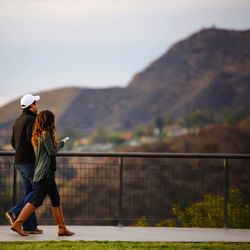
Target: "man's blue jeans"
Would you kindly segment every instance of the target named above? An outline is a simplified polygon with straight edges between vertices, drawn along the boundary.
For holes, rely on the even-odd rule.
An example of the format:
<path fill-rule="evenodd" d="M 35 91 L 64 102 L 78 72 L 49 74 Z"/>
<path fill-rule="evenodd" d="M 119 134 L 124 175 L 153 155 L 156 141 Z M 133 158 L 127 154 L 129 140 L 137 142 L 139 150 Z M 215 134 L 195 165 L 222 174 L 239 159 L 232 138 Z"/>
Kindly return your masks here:
<path fill-rule="evenodd" d="M 27 202 L 32 202 L 35 194 L 36 186 L 34 182 L 33 183 L 34 168 L 34 164 L 16 164 L 15 166 L 18 171 L 20 172 L 22 180 L 24 187 L 24 195 L 23 197 L 17 205 L 10 210 L 13 214 L 17 217 Z M 24 230 L 29 231 L 36 229 L 37 225 L 37 221 L 35 213 L 33 213 L 24 224 L 23 227 Z"/>

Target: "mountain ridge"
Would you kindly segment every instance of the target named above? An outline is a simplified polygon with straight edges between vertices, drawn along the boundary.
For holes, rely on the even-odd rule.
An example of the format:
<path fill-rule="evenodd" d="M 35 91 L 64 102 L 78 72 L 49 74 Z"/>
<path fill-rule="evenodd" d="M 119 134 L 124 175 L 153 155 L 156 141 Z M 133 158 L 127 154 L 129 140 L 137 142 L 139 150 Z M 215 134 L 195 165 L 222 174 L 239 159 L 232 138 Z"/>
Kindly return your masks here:
<path fill-rule="evenodd" d="M 146 68 L 135 75 L 126 87 L 115 87 L 102 89 L 80 88 L 64 88 L 40 93 L 39 109 L 50 109 L 55 112 L 59 130 L 71 129 L 80 131 L 85 134 L 97 128 L 101 128 L 106 130 L 131 129 L 154 122 L 157 117 L 170 117 L 175 121 L 182 119 L 188 114 L 197 110 L 211 110 L 214 114 L 217 122 L 222 121 L 225 112 L 248 112 L 250 104 L 250 30 L 241 31 L 218 29 L 204 29 L 176 43 L 164 54 L 151 63 Z M 19 113 L 19 100 L 16 100 L 0 108 L 0 129 L 9 130 L 12 123 Z"/>

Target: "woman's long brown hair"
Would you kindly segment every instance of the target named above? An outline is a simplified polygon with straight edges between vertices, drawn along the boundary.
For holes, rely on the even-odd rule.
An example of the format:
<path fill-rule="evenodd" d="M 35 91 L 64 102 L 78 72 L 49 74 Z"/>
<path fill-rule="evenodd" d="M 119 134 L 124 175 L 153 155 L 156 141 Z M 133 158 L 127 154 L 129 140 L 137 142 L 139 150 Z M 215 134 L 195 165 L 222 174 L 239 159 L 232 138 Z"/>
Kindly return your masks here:
<path fill-rule="evenodd" d="M 51 111 L 47 110 L 44 110 L 39 113 L 36 118 L 34 128 L 32 135 L 32 143 L 35 148 L 38 144 L 39 137 L 40 138 L 41 138 L 45 136 L 45 132 L 47 131 L 50 133 L 52 140 L 53 145 L 55 146 L 57 145 L 56 138 L 55 128 L 54 115 Z"/>

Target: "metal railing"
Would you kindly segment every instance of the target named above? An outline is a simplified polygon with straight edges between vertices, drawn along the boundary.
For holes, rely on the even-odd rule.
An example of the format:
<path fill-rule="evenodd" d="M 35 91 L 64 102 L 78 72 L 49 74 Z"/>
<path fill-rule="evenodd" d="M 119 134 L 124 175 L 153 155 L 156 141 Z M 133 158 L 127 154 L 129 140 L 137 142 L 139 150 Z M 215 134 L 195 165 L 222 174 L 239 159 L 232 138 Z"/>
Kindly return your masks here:
<path fill-rule="evenodd" d="M 58 156 L 57 182 L 62 200 L 67 200 L 63 205 L 66 212 L 67 218 L 73 224 L 85 223 L 98 224 L 104 221 L 108 224 L 128 225 L 144 215 L 152 222 L 165 220 L 172 216 L 171 208 L 176 203 L 187 207 L 196 202 L 200 202 L 207 193 L 212 193 L 223 196 L 223 223 L 225 228 L 229 228 L 229 189 L 238 188 L 243 192 L 244 200 L 249 203 L 250 193 L 250 168 L 249 164 L 250 154 L 210 154 L 188 153 L 99 153 L 83 153 L 61 152 Z M 5 223 L 2 217 L 3 212 L 16 203 L 22 195 L 21 183 L 13 163 L 14 152 L 10 151 L 6 152 L 0 151 L 0 172 L 1 176 L 0 191 L 1 212 L 0 223 Z M 51 216 L 44 207 L 40 211 L 40 219 L 47 223 L 51 220 Z M 47 200 L 45 207 L 51 206 Z"/>

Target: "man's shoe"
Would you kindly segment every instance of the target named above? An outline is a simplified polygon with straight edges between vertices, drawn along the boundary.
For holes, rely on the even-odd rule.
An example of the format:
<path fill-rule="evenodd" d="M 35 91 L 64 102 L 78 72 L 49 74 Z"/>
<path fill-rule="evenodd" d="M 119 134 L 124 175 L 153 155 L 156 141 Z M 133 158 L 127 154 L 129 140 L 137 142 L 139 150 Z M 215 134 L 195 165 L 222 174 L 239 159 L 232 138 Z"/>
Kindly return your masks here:
<path fill-rule="evenodd" d="M 43 230 L 37 228 L 33 230 L 24 230 L 25 233 L 30 234 L 43 234 Z"/>
<path fill-rule="evenodd" d="M 16 218 L 15 218 L 13 213 L 9 211 L 5 213 L 5 216 L 10 225 L 11 225 L 15 222 Z"/>

